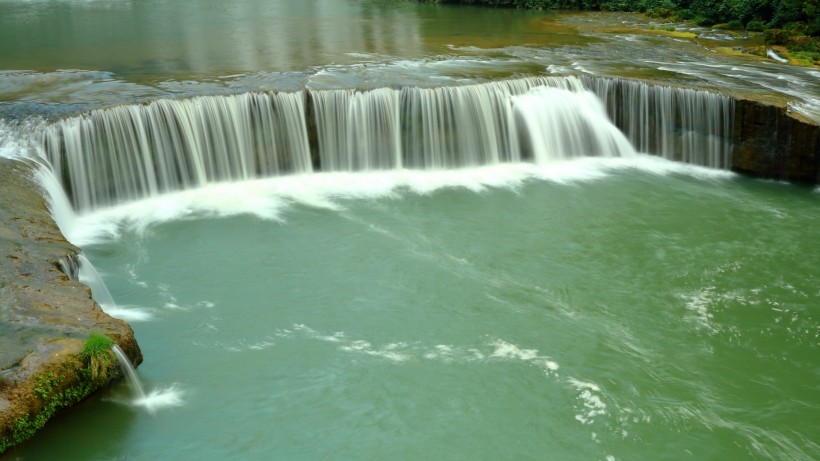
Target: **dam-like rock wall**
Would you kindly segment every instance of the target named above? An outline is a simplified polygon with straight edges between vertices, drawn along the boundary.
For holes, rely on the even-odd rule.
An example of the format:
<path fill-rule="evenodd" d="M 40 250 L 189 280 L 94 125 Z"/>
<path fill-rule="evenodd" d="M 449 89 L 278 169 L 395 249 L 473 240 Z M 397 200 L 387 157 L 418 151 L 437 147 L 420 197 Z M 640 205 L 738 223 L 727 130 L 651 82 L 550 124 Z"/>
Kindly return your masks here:
<path fill-rule="evenodd" d="M 820 184 L 820 128 L 811 121 L 791 113 L 783 106 L 772 105 L 749 99 L 740 99 L 735 101 L 735 109 L 733 137 L 732 141 L 734 145 L 731 169 L 736 172 L 757 177 L 809 184 Z"/>

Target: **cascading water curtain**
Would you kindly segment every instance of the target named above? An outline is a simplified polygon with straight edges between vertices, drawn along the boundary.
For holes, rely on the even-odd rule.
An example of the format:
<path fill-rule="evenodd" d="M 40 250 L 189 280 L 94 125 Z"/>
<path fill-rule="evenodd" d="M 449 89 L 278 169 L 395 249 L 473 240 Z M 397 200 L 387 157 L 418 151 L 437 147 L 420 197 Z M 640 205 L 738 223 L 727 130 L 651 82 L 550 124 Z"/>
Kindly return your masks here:
<path fill-rule="evenodd" d="M 405 168 L 428 169 L 452 168 L 522 161 L 512 97 L 523 94 L 536 87 L 546 86 L 574 92 L 585 91 L 579 80 L 572 78 L 541 77 L 454 87 L 428 88 L 407 87 L 400 90 L 384 88 L 366 91 L 344 90 L 319 90 L 310 92 L 313 104 L 321 169 L 325 171 L 348 171 Z"/>
<path fill-rule="evenodd" d="M 312 170 L 304 113 L 304 92 L 271 94 L 250 93 L 233 96 L 206 96 L 183 100 L 160 100 L 144 105 L 130 105 L 98 110 L 57 122 L 44 130 L 42 142 L 46 156 L 78 211 L 88 210 L 171 191 L 201 186 L 211 182 L 239 180 L 270 176 L 285 172 L 303 172 Z"/>
<path fill-rule="evenodd" d="M 566 77 L 538 77 L 453 87 L 358 90 L 307 90 L 290 93 L 250 93 L 226 96 L 205 96 L 182 100 L 160 100 L 142 105 L 129 105 L 97 110 L 54 123 L 42 131 L 42 146 L 76 211 L 86 211 L 123 202 L 212 183 L 311 172 L 316 165 L 321 171 L 355 171 L 401 169 L 443 169 L 526 161 L 545 163 L 585 156 L 622 157 L 633 154 L 633 147 L 676 160 L 721 168 L 729 166 L 732 103 L 725 97 L 699 91 L 674 89 L 621 80 Z"/>
<path fill-rule="evenodd" d="M 583 76 L 582 80 L 585 86 L 595 93 L 606 105 L 610 118 L 625 134 L 637 150 L 658 155 L 671 160 L 716 168 L 726 169 L 731 166 L 731 161 L 734 103 L 731 98 L 705 91 L 652 85 L 638 81 Z"/>
<path fill-rule="evenodd" d="M 335 90 L 311 91 L 317 132 L 318 150 L 322 169 L 329 171 L 348 171 L 402 168 L 400 135 L 401 131 L 399 105 L 399 90 L 384 88 L 364 92 L 358 92 L 354 90 Z"/>
<path fill-rule="evenodd" d="M 160 100 L 141 105 L 127 105 L 93 111 L 54 123 L 42 131 L 42 148 L 77 212 L 88 211 L 122 202 L 222 181 L 233 181 L 312 171 L 314 163 L 324 171 L 354 171 L 403 168 L 436 169 L 513 162 L 525 159 L 521 152 L 513 98 L 536 87 L 548 86 L 567 92 L 585 92 L 578 78 L 539 77 L 455 87 L 427 89 L 413 88 L 395 89 L 302 91 L 291 93 L 253 93 L 225 96 L 205 96 L 182 100 Z M 315 129 L 315 145 L 311 146 L 309 128 Z M 310 98 L 311 110 L 307 111 L 305 98 Z"/>

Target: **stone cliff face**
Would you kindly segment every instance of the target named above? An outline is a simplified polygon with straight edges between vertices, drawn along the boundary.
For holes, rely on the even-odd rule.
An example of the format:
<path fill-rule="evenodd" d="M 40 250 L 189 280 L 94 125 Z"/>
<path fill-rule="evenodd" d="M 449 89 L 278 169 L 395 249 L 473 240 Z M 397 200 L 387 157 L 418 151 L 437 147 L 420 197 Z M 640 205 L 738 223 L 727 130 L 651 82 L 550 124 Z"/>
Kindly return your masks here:
<path fill-rule="evenodd" d="M 756 101 L 740 99 L 735 102 L 734 150 L 732 156 L 732 169 L 740 173 L 760 177 L 793 182 L 812 184 L 820 184 L 820 133 L 820 127 L 808 120 L 801 119 L 789 113 L 785 108 Z"/>
<path fill-rule="evenodd" d="M 123 321 L 108 316 L 91 297 L 90 289 L 62 271 L 62 263 L 75 259 L 80 250 L 65 240 L 52 218 L 42 192 L 32 179 L 33 167 L 23 162 L 0 158 L 0 453 L 29 437 L 58 410 L 81 400 L 116 376 L 117 368 L 106 380 L 91 379 L 82 352 L 90 332 L 98 332 L 109 337 L 125 351 L 135 365 L 141 363 L 142 357 L 131 327 Z"/>

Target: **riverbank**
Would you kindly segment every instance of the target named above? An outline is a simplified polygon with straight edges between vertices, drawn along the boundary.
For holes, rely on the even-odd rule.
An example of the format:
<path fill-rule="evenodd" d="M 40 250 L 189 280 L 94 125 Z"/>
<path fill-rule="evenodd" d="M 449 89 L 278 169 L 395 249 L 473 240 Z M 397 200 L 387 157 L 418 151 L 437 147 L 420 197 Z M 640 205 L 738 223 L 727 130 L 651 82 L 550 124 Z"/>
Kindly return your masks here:
<path fill-rule="evenodd" d="M 64 272 L 62 267 L 69 267 L 80 250 L 65 240 L 52 217 L 42 191 L 33 179 L 34 167 L 19 160 L 0 159 L 0 453 L 30 437 L 52 416 L 61 409 L 78 402 L 119 376 L 118 368 L 112 367 L 103 377 L 92 372 L 86 342 L 92 332 L 104 334 L 124 350 L 134 364 L 141 364 L 142 356 L 131 328 L 126 322 L 108 316 L 91 297 L 90 289 Z"/>
<path fill-rule="evenodd" d="M 779 53 L 791 64 L 812 67 L 820 66 L 820 22 L 817 18 L 817 6 L 778 0 L 757 4 L 741 3 L 729 0 L 719 0 L 706 4 L 660 0 L 616 0 L 610 1 L 588 0 L 573 2 L 560 0 L 419 0 L 428 3 L 452 3 L 477 6 L 543 10 L 626 12 L 645 14 L 649 17 L 671 21 L 672 25 L 667 23 L 657 30 L 670 32 L 675 36 L 696 39 L 698 35 L 680 31 L 685 29 L 714 27 L 727 33 L 755 34 L 765 35 L 765 46 L 780 46 Z M 768 55 L 764 48 L 762 54 L 755 50 L 743 51 L 764 57 Z"/>

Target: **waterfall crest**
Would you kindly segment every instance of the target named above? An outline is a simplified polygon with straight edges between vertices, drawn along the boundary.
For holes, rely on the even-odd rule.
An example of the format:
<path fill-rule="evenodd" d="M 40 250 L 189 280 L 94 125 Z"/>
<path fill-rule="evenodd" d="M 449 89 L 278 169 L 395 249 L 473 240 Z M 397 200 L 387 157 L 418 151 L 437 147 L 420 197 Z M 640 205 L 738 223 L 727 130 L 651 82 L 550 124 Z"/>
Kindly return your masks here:
<path fill-rule="evenodd" d="M 250 93 L 232 96 L 206 96 L 183 100 L 160 100 L 144 105 L 121 106 L 99 110 L 60 121 L 44 130 L 42 142 L 47 157 L 77 210 L 88 210 L 171 191 L 198 187 L 212 182 L 231 181 L 271 176 L 287 172 L 303 172 L 312 170 L 305 125 L 304 92 L 274 94 Z"/>
<path fill-rule="evenodd" d="M 730 99 L 707 92 L 669 88 L 616 79 L 564 77 L 537 77 L 452 87 L 357 90 L 306 90 L 290 93 L 252 93 L 224 96 L 204 96 L 183 100 L 160 100 L 142 105 L 130 105 L 96 110 L 54 123 L 42 130 L 42 148 L 77 211 L 82 212 L 167 192 L 199 187 L 216 182 L 229 182 L 295 173 L 408 169 L 447 169 L 524 161 L 540 163 L 586 156 L 623 157 L 633 154 L 633 148 L 676 160 L 720 168 L 728 168 L 732 124 Z"/>

